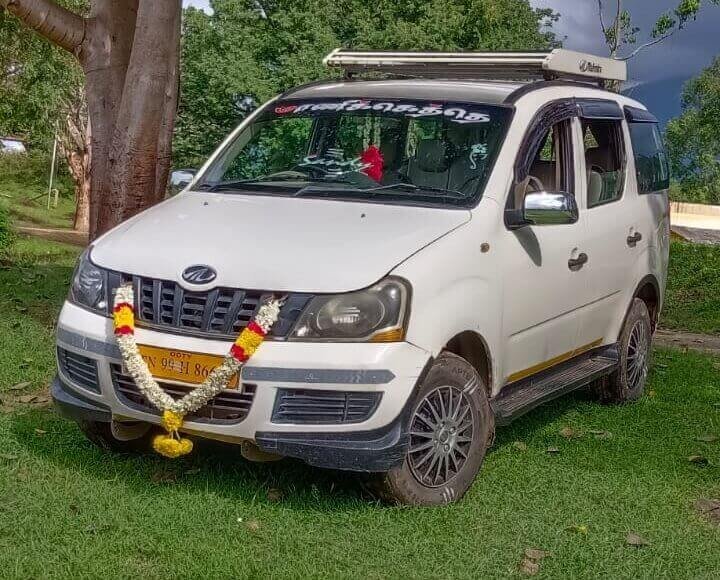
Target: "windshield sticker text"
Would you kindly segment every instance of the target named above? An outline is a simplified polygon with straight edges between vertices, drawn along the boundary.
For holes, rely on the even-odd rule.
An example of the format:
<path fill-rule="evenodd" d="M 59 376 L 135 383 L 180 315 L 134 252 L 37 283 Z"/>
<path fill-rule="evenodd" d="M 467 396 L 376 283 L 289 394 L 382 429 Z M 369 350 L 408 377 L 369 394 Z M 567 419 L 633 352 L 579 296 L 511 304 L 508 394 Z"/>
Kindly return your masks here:
<path fill-rule="evenodd" d="M 469 158 L 470 159 L 471 169 L 475 170 L 478 168 L 477 159 L 484 161 L 488 158 L 488 148 L 487 144 L 483 143 L 479 143 L 471 146 Z"/>
<path fill-rule="evenodd" d="M 341 112 L 372 111 L 389 114 L 398 114 L 413 118 L 437 117 L 442 116 L 455 123 L 488 123 L 491 119 L 488 113 L 476 111 L 470 111 L 465 108 L 453 105 L 446 107 L 442 104 L 432 103 L 425 105 L 391 102 L 377 102 L 370 100 L 359 100 L 355 99 L 337 102 L 323 102 L 279 105 L 273 110 L 279 115 L 334 111 Z"/>

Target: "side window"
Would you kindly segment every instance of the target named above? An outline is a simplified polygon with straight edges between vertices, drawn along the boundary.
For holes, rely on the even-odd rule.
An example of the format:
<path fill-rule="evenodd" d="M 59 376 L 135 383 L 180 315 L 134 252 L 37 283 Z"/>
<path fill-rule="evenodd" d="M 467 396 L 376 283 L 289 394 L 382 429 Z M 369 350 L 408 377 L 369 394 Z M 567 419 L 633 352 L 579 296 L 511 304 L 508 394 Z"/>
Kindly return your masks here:
<path fill-rule="evenodd" d="M 582 125 L 583 129 L 587 178 L 587 204 L 589 208 L 618 200 L 622 197 L 625 179 L 626 160 L 621 121 L 615 121 L 582 119 Z"/>
<path fill-rule="evenodd" d="M 570 119 L 557 123 L 545 130 L 535 148 L 528 176 L 524 181 L 515 185 L 514 206 L 515 210 L 521 208 L 525 194 L 538 191 L 574 193 L 574 179 L 572 149 L 572 136 Z"/>
<path fill-rule="evenodd" d="M 639 194 L 648 194 L 667 190 L 670 185 L 670 178 L 669 165 L 658 126 L 654 123 L 629 123 L 630 133 L 634 153 L 637 176 L 638 190 Z"/>

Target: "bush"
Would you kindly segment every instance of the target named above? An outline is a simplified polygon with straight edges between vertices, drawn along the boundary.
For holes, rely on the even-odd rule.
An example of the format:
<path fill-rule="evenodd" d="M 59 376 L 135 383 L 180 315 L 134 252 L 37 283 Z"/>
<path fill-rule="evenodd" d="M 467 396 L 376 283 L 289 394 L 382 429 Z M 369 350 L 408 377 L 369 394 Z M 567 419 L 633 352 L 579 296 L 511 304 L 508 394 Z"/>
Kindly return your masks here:
<path fill-rule="evenodd" d="M 6 207 L 0 204 L 0 252 L 3 252 L 11 243 L 13 235 L 10 225 L 10 221 Z"/>
<path fill-rule="evenodd" d="M 23 197 L 37 194 L 47 189 L 49 173 L 51 162 L 51 156 L 43 152 L 36 151 L 25 155 L 18 154 L 8 155 L 0 154 L 0 191 L 13 195 L 19 192 L 24 193 Z M 74 190 L 72 180 L 68 173 L 64 159 L 59 156 L 57 160 L 56 173 L 54 183 L 54 187 L 58 189 L 61 197 L 74 197 Z"/>

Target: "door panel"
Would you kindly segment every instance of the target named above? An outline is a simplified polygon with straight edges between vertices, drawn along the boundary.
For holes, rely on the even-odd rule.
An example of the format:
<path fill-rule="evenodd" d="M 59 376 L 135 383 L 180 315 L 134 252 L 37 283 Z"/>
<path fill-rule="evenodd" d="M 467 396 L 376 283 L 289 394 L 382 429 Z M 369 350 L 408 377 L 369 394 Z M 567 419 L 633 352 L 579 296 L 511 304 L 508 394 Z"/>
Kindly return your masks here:
<path fill-rule="evenodd" d="M 633 150 L 629 147 L 627 130 L 624 123 L 617 122 L 619 135 L 624 146 L 622 179 L 618 184 L 618 192 L 601 192 L 593 191 L 592 161 L 605 157 L 599 152 L 590 151 L 580 160 L 588 179 L 584 179 L 581 187 L 586 205 L 585 217 L 586 231 L 584 245 L 590 258 L 586 266 L 586 274 L 588 283 L 585 310 L 580 331 L 580 342 L 590 342 L 602 337 L 604 343 L 614 342 L 618 337 L 612 335 L 618 326 L 618 319 L 623 317 L 627 306 L 628 294 L 633 283 L 636 258 L 642 255 L 649 233 L 640 231 L 636 218 L 638 198 L 634 180 L 627 169 L 627 152 Z M 587 144 L 587 137 L 579 120 L 575 126 Z M 604 195 L 608 200 L 615 196 L 615 201 L 596 201 Z M 606 189 L 611 180 L 605 180 Z M 613 165 L 614 161 L 605 161 L 609 165 Z M 605 170 L 613 168 L 606 166 Z"/>
<path fill-rule="evenodd" d="M 505 382 L 512 382 L 543 370 L 542 366 L 558 358 L 566 357 L 578 347 L 579 319 L 578 311 L 583 305 L 585 293 L 583 268 L 574 271 L 569 268 L 568 261 L 579 254 L 579 241 L 583 238 L 584 225 L 581 221 L 575 224 L 566 225 L 528 227 L 509 233 L 504 290 L 504 327 L 506 339 L 506 347 L 503 367 Z"/>
<path fill-rule="evenodd" d="M 581 209 L 581 219 L 573 224 L 529 226 L 506 232 L 503 272 L 503 326 L 505 345 L 502 367 L 504 382 L 514 382 L 568 358 L 577 350 L 580 326 L 579 313 L 585 303 L 586 297 L 584 263 L 573 267 L 568 261 L 577 259 L 584 250 L 579 246 L 586 233 Z M 527 191 L 542 189 L 549 191 L 578 191 L 579 177 L 574 169 L 574 141 L 571 118 L 547 127 L 545 140 L 537 139 L 536 151 L 528 152 L 529 176 L 516 183 L 507 207 L 518 210 Z"/>

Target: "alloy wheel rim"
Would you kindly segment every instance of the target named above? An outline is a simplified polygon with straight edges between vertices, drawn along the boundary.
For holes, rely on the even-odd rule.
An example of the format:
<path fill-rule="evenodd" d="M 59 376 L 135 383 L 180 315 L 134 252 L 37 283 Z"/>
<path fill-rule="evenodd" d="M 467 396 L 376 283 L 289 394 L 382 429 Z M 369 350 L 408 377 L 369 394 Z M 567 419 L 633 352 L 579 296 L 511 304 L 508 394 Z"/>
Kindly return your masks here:
<path fill-rule="evenodd" d="M 427 487 L 438 487 L 446 484 L 455 478 L 467 461 L 470 451 L 474 430 L 471 402 L 465 391 L 453 386 L 441 386 L 428 393 L 416 408 L 410 427 L 410 445 L 408 455 L 408 462 L 412 472 L 417 481 Z"/>
<path fill-rule="evenodd" d="M 635 390 L 643 384 L 646 378 L 648 371 L 648 352 L 649 340 L 647 327 L 641 320 L 637 320 L 632 328 L 628 342 L 627 351 L 626 371 L 627 383 L 631 390 Z"/>

